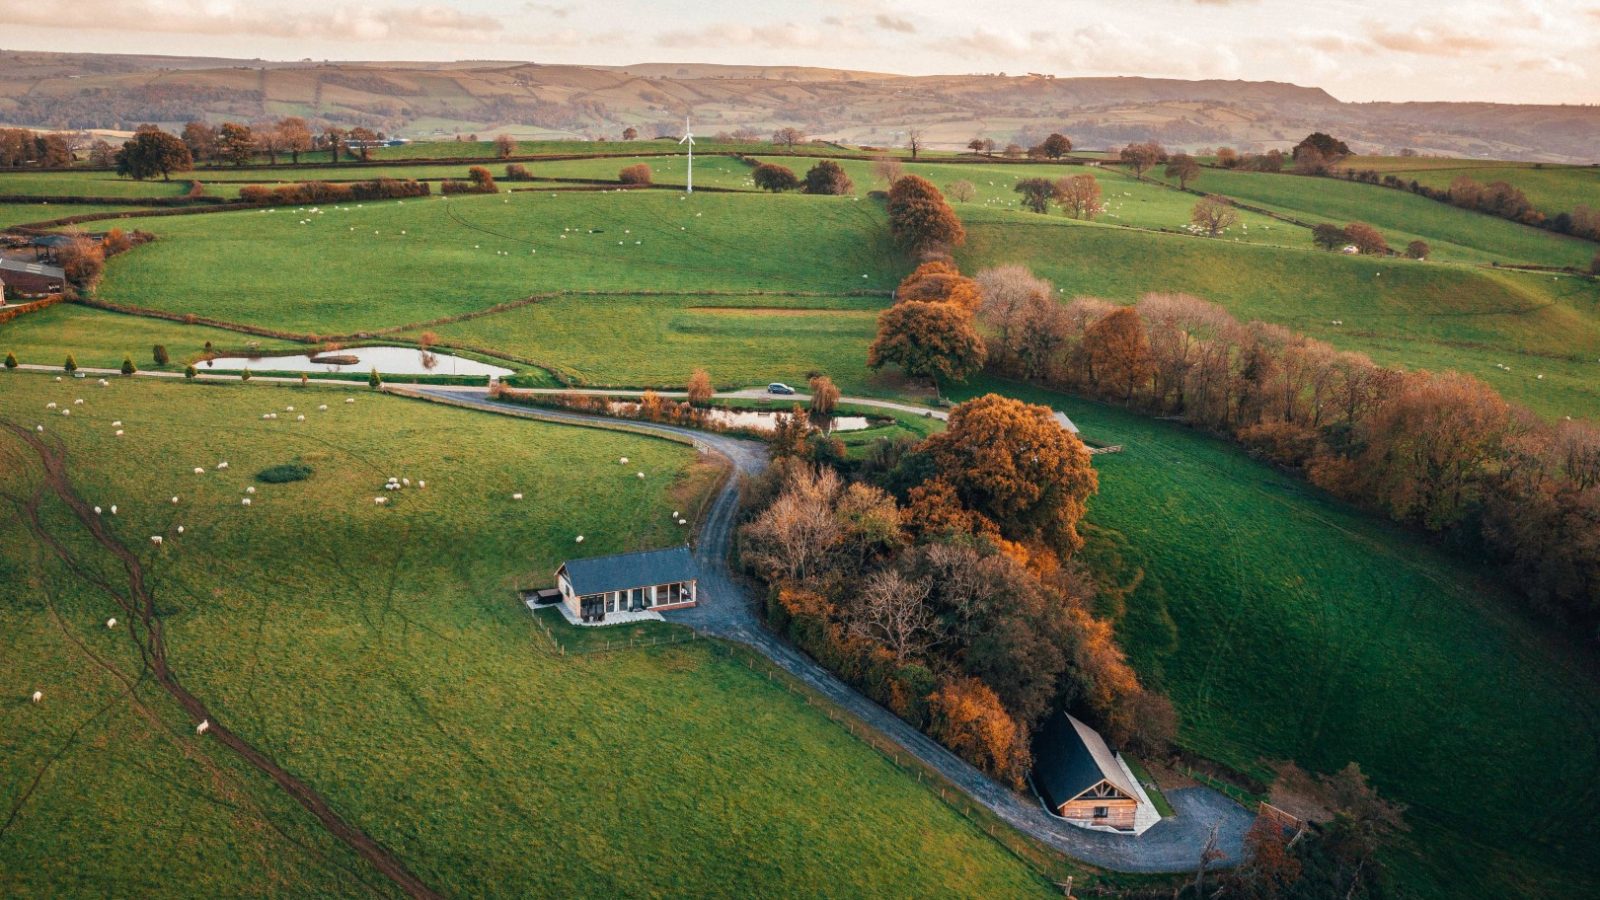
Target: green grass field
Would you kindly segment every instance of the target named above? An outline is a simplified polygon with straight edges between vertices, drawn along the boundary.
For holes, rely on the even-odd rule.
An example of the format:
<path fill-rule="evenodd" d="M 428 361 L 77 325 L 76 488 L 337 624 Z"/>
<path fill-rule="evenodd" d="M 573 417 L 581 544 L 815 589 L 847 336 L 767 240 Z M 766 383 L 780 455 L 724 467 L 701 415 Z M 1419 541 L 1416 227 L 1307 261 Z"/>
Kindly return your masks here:
<path fill-rule="evenodd" d="M 1447 189 L 1455 177 L 1466 176 L 1485 184 L 1495 181 L 1505 181 L 1522 190 L 1536 208 L 1550 215 L 1570 210 L 1579 203 L 1600 209 L 1600 167 L 1506 162 L 1489 160 L 1413 157 L 1377 157 L 1357 156 L 1344 161 L 1341 166 L 1358 170 L 1373 170 L 1440 189 Z"/>
<path fill-rule="evenodd" d="M 1595 244 L 1463 209 L 1398 190 L 1337 179 L 1210 169 L 1190 186 L 1311 222 L 1340 224 L 1362 221 L 1378 227 L 1394 250 L 1402 250 L 1413 238 L 1428 241 L 1438 261 L 1586 267 L 1594 254 Z M 1310 232 L 1301 231 L 1304 246 L 1311 246 Z M 1164 177 L 1159 167 L 1149 177 Z"/>
<path fill-rule="evenodd" d="M 0 228 L 58 219 L 76 215 L 129 212 L 141 210 L 147 207 L 87 204 L 30 203 L 0 204 Z M 107 226 L 85 226 L 95 228 L 102 228 Z"/>
<path fill-rule="evenodd" d="M 886 302 L 878 297 L 763 297 L 568 295 L 505 312 L 433 329 L 445 343 L 496 349 L 568 373 L 586 385 L 681 388 L 694 368 L 705 367 L 718 385 L 733 387 L 783 380 L 802 385 L 813 370 L 828 374 L 845 389 L 872 391 L 874 382 L 865 366 L 866 349 L 875 334 L 877 312 Z"/>
<path fill-rule="evenodd" d="M 1264 760 L 1292 758 L 1323 772 L 1357 759 L 1382 792 L 1407 804 L 1414 832 L 1396 863 L 1407 888 L 1422 896 L 1456 896 L 1461 873 L 1472 872 L 1476 884 L 1505 895 L 1579 896 L 1600 877 L 1600 860 L 1587 850 L 1600 835 L 1600 696 L 1594 665 L 1526 621 L 1482 573 L 1402 531 L 1358 513 L 1210 438 L 1124 411 L 1008 383 L 982 383 L 959 394 L 992 389 L 1067 411 L 1088 438 L 1126 447 L 1122 453 L 1095 457 L 1101 489 L 1090 505 L 1091 557 L 1139 586 L 1123 602 L 1118 633 L 1142 674 L 1170 691 L 1182 714 L 1182 743 L 1205 755 L 1265 777 Z M 1556 808 L 1508 827 L 1504 814 L 1547 792 L 1564 798 Z"/>
<path fill-rule="evenodd" d="M 399 201 L 299 214 L 292 208 L 149 220 L 148 227 L 160 240 L 111 261 L 101 295 L 115 301 L 294 331 L 345 333 L 431 320 L 547 291 L 843 292 L 862 289 L 888 290 L 897 283 L 900 262 L 889 249 L 878 205 L 841 198 L 700 194 L 686 200 L 673 193 L 563 195 L 539 193 Z"/>
<path fill-rule="evenodd" d="M 0 419 L 46 423 L 45 438 L 64 452 L 73 488 L 93 504 L 120 505 L 110 529 L 145 565 L 175 672 L 217 718 L 315 789 L 445 895 L 738 895 L 787 893 L 800 884 L 825 895 L 1045 895 L 1046 885 L 930 792 L 781 687 L 703 644 L 588 656 L 552 656 L 510 587 L 541 580 L 568 554 L 609 552 L 681 539 L 667 514 L 710 483 L 689 448 L 641 437 L 536 424 L 352 391 L 128 380 L 105 388 L 33 374 L 0 374 Z M 278 896 L 393 895 L 393 887 L 217 742 L 204 738 L 151 681 L 136 683 L 140 663 L 127 627 L 103 627 L 115 608 L 83 572 L 120 574 L 53 497 L 40 503 L 40 523 L 82 570 L 56 559 L 16 512 L 41 482 L 36 460 L 3 434 L 2 581 L 27 588 L 0 609 L 0 663 L 11 699 L 0 704 L 0 804 L 9 811 L 0 892 L 10 896 L 154 893 Z M 249 509 L 238 502 L 255 471 L 297 459 L 314 467 L 309 481 L 258 486 Z M 427 480 L 380 508 L 371 500 L 389 474 Z M 259 412 L 295 405 L 309 420 L 260 421 Z M 69 418 L 43 408 L 84 397 Z"/>
<path fill-rule="evenodd" d="M 102 171 L 44 172 L 13 171 L 0 173 L 0 195 L 129 198 L 174 197 L 184 195 L 190 188 L 190 173 L 185 173 L 168 181 L 159 180 L 137 181 Z"/>
<path fill-rule="evenodd" d="M 7 352 L 15 352 L 20 363 L 62 366 L 67 354 L 73 354 L 78 365 L 88 367 L 119 367 L 125 355 L 130 356 L 141 370 L 183 371 L 184 366 L 204 353 L 207 341 L 219 350 L 247 350 L 253 342 L 262 351 L 302 349 L 303 345 L 270 339 L 262 339 L 227 330 L 114 313 L 71 304 L 62 304 L 24 315 L 0 327 L 0 358 Z M 169 364 L 163 368 L 154 362 L 153 346 L 163 344 L 169 352 Z"/>

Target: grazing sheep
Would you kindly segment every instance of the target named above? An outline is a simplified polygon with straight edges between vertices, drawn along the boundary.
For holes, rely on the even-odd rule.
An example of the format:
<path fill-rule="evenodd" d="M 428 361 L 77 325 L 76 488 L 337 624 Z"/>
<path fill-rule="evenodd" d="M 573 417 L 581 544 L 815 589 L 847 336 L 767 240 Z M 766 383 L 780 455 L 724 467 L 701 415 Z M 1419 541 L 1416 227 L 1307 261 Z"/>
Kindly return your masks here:
<path fill-rule="evenodd" d="M 106 627 L 109 629 L 114 629 L 116 626 L 118 621 L 114 616 L 106 621 Z"/>
<path fill-rule="evenodd" d="M 185 532 L 185 526 L 180 525 L 176 527 L 177 533 L 181 535 Z"/>
<path fill-rule="evenodd" d="M 200 475 L 204 474 L 204 469 L 200 467 L 195 467 L 193 471 L 195 475 Z"/>
<path fill-rule="evenodd" d="M 151 543 L 160 547 L 163 543 L 163 537 L 159 535 L 151 536 Z"/>
<path fill-rule="evenodd" d="M 628 457 L 624 456 L 619 458 L 619 464 L 626 464 L 630 461 Z"/>
<path fill-rule="evenodd" d="M 217 464 L 216 468 L 219 470 L 225 470 L 228 468 L 228 464 L 225 460 Z"/>
<path fill-rule="evenodd" d="M 252 495 L 256 493 L 256 488 L 253 486 L 248 486 L 246 489 L 246 493 Z"/>
<path fill-rule="evenodd" d="M 519 492 L 512 495 L 512 499 L 515 501 L 521 501 L 523 498 L 523 494 Z"/>
<path fill-rule="evenodd" d="M 298 414 L 296 420 L 297 421 L 302 422 L 306 419 L 304 414 Z"/>
<path fill-rule="evenodd" d="M 124 432 L 121 428 L 115 431 L 114 436 L 120 437 L 124 436 Z"/>
<path fill-rule="evenodd" d="M 64 408 L 60 410 L 60 411 L 63 416 L 70 416 L 71 412 L 70 408 Z"/>
<path fill-rule="evenodd" d="M 419 480 L 417 484 L 418 488 L 426 488 L 426 482 Z"/>
<path fill-rule="evenodd" d="M 171 503 L 175 505 L 179 503 L 179 498 L 176 494 L 170 498 Z"/>
<path fill-rule="evenodd" d="M 295 412 L 295 407 L 291 405 L 290 406 L 286 406 L 285 411 L 291 412 Z"/>
<path fill-rule="evenodd" d="M 114 504 L 110 506 L 110 511 L 114 516 L 117 512 L 117 505 Z"/>
<path fill-rule="evenodd" d="M 43 693 L 39 690 L 35 690 L 31 696 L 31 702 L 37 704 L 41 702 L 43 698 Z"/>
<path fill-rule="evenodd" d="M 636 473 L 637 478 L 644 479 L 646 476 L 644 472 L 641 471 Z"/>
<path fill-rule="evenodd" d="M 74 405 L 82 405 L 84 401 L 80 398 L 74 399 Z"/>
<path fill-rule="evenodd" d="M 355 398 L 346 398 L 345 401 L 346 404 L 352 404 L 356 402 Z"/>
<path fill-rule="evenodd" d="M 374 498 L 374 502 L 379 505 L 387 504 L 388 500 L 387 497 L 380 496 Z"/>
<path fill-rule="evenodd" d="M 59 405 L 55 402 L 51 402 L 46 404 L 46 409 L 57 409 Z"/>
<path fill-rule="evenodd" d="M 100 506 L 94 506 L 93 509 L 94 513 L 98 515 L 102 513 L 102 510 Z"/>
<path fill-rule="evenodd" d="M 401 479 L 401 483 L 405 486 L 410 486 L 411 484 L 410 478 L 406 477 Z"/>
<path fill-rule="evenodd" d="M 251 505 L 252 501 L 249 497 L 242 498 L 242 505 L 247 507 Z"/>
<path fill-rule="evenodd" d="M 198 724 L 196 728 L 196 734 L 200 735 L 205 733 L 209 730 L 210 726 L 209 720 L 207 719 Z"/>
<path fill-rule="evenodd" d="M 44 431 L 44 425 L 36 425 L 36 431 L 40 433 Z"/>
<path fill-rule="evenodd" d="M 109 382 L 105 379 L 98 379 L 98 384 L 101 386 L 108 386 Z"/>
<path fill-rule="evenodd" d="M 579 534 L 576 538 L 576 543 L 582 543 L 585 539 L 583 535 Z"/>
<path fill-rule="evenodd" d="M 326 411 L 328 408 L 327 404 L 321 404 L 318 408 L 319 411 Z"/>

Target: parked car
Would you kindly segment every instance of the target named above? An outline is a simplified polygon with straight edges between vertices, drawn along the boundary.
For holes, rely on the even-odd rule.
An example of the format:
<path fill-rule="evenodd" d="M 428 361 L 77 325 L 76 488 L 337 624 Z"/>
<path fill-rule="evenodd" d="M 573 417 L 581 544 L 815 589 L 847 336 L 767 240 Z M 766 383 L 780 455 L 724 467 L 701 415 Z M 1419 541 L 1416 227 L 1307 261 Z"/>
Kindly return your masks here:
<path fill-rule="evenodd" d="M 796 393 L 795 389 L 783 383 L 775 382 L 768 385 L 767 390 L 769 394 L 780 395 L 792 395 Z"/>

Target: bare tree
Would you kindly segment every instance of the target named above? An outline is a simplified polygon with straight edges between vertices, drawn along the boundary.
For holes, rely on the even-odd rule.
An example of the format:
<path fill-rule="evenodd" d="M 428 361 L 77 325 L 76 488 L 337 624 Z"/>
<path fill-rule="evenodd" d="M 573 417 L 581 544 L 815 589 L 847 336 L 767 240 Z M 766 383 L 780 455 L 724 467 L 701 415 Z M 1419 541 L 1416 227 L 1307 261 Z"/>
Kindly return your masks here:
<path fill-rule="evenodd" d="M 1204 881 L 1207 870 L 1210 864 L 1225 858 L 1225 854 L 1218 848 L 1220 827 L 1221 822 L 1214 822 L 1211 826 L 1206 840 L 1199 856 L 1194 884 L 1193 897 L 1204 897 Z"/>
<path fill-rule="evenodd" d="M 772 136 L 772 143 L 785 146 L 791 150 L 799 143 L 805 140 L 805 135 L 800 129 L 793 127 L 784 127 L 776 130 Z"/>
<path fill-rule="evenodd" d="M 925 143 L 924 132 L 918 128 L 913 128 L 908 131 L 907 146 L 911 153 L 913 160 L 917 159 L 921 150 L 925 148 Z"/>
<path fill-rule="evenodd" d="M 1227 198 L 1213 194 L 1201 199 L 1192 210 L 1191 224 L 1197 231 L 1209 237 L 1217 237 L 1239 222 L 1239 213 Z"/>
<path fill-rule="evenodd" d="M 832 468 L 814 469 L 799 466 L 788 473 L 783 491 L 776 500 L 742 531 L 741 555 L 767 581 L 800 584 L 819 575 L 828 568 L 827 562 L 843 535 L 843 528 L 832 508 L 842 490 L 842 481 Z"/>
<path fill-rule="evenodd" d="M 882 156 L 873 161 L 873 173 L 875 178 L 882 181 L 887 185 L 891 186 L 904 175 L 904 167 L 898 158 Z"/>
<path fill-rule="evenodd" d="M 868 578 L 857 598 L 845 611 L 846 630 L 853 635 L 882 643 L 894 656 L 897 663 L 920 654 L 938 641 L 934 628 L 936 621 L 928 602 L 932 587 L 931 582 L 921 579 L 911 580 L 892 569 L 879 572 Z"/>
<path fill-rule="evenodd" d="M 1033 294 L 1042 294 L 1053 297 L 1056 293 L 1050 283 L 1036 277 L 1027 267 L 1019 265 L 1007 265 L 980 271 L 976 277 L 982 299 L 978 316 L 988 326 L 998 333 L 1001 345 L 1012 350 L 1012 331 L 1018 327 L 1018 312 Z"/>

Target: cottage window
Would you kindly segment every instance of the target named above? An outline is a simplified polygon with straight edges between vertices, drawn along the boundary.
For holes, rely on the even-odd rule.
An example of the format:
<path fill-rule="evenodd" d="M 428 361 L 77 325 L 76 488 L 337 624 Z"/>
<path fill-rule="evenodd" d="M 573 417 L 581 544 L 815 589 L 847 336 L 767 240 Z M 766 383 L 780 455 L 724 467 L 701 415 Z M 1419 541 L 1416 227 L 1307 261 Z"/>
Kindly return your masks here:
<path fill-rule="evenodd" d="M 1109 814 L 1109 808 L 1104 806 L 1094 807 L 1093 818 L 1100 819 L 1108 818 Z"/>

